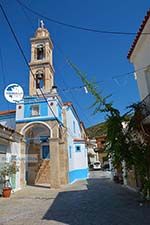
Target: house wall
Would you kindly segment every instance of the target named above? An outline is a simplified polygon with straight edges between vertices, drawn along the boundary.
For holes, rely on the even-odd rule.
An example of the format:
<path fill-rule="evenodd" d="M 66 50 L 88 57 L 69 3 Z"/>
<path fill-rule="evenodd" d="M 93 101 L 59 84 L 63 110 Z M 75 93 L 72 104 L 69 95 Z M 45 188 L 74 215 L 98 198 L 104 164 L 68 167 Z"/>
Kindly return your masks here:
<path fill-rule="evenodd" d="M 99 162 L 100 161 L 103 167 L 104 164 L 108 164 L 107 156 L 108 154 L 109 153 L 105 152 L 105 148 L 103 147 L 105 147 L 106 139 L 107 138 L 106 135 L 103 135 L 96 138 L 96 139 L 98 151 Z"/>
<path fill-rule="evenodd" d="M 88 168 L 87 149 L 85 143 L 81 138 L 81 133 L 80 124 L 73 111 L 71 107 L 67 107 L 66 110 L 66 119 L 68 131 L 68 135 L 67 139 L 68 145 L 68 156 L 69 166 L 68 177 L 69 183 L 71 183 L 77 180 L 82 179 L 86 179 L 88 175 Z M 76 151 L 76 147 L 78 146 L 80 147 L 80 151 Z"/>
<path fill-rule="evenodd" d="M 15 160 L 16 166 L 18 166 L 19 170 L 16 174 L 16 175 L 11 177 L 11 182 L 13 186 L 14 189 L 17 190 L 21 188 L 20 175 L 20 170 L 21 160 L 22 160 L 20 156 L 21 156 L 20 151 L 20 149 L 21 143 L 11 142 L 9 146 L 9 148 L 10 154 L 9 151 L 6 155 L 7 158 L 8 156 L 8 161 L 11 160 Z"/>
<path fill-rule="evenodd" d="M 135 70 L 139 70 L 136 73 L 137 82 L 141 100 L 143 100 L 150 92 L 150 72 L 148 72 L 148 76 L 146 76 L 147 70 L 148 69 L 149 71 L 150 61 L 150 39 L 149 35 L 141 35 L 132 54 L 130 58 L 130 60 L 134 65 Z M 150 20 L 150 19 L 149 19 L 143 31 L 144 33 L 149 32 Z M 144 67 L 148 67 L 147 68 L 140 70 L 138 69 L 142 68 Z"/>
<path fill-rule="evenodd" d="M 18 167 L 19 169 L 19 170 L 16 174 L 11 176 L 10 178 L 10 182 L 14 191 L 19 190 L 21 187 L 21 178 L 20 180 L 21 169 L 20 164 L 21 166 L 20 148 L 20 142 L 12 142 L 8 140 L 1 138 L 0 139 L 0 167 L 2 168 L 6 162 L 7 163 L 14 161 Z M 2 184 L 0 184 L 0 193 L 2 190 Z"/>

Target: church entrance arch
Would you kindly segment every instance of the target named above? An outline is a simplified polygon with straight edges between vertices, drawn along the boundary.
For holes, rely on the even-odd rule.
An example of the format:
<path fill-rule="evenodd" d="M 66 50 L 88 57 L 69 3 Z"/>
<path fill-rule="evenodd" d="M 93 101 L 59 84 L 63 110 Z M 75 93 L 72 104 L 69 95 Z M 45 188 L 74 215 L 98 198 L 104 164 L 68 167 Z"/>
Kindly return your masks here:
<path fill-rule="evenodd" d="M 33 122 L 35 123 L 30 123 L 25 126 L 22 130 L 22 134 L 24 135 L 26 143 L 26 178 L 27 184 L 31 185 L 35 185 L 50 186 L 50 149 L 49 140 L 51 137 L 51 132 L 50 128 L 46 123 L 42 122 Z"/>

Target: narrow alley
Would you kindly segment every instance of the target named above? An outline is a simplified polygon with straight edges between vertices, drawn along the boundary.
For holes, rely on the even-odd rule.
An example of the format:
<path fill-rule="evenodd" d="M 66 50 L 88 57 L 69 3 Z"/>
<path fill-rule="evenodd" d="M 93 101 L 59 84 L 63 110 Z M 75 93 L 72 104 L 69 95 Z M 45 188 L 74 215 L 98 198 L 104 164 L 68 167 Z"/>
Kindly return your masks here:
<path fill-rule="evenodd" d="M 39 225 L 51 224 L 53 225 L 58 224 L 62 225 L 66 224 L 71 225 L 133 225 L 150 225 L 150 205 L 140 204 L 138 195 L 134 192 L 118 184 L 113 183 L 109 178 L 107 172 L 97 171 L 92 171 L 90 177 L 87 181 L 82 181 L 69 185 L 57 190 L 39 187 L 28 187 L 13 194 L 11 198 L 9 199 L 0 198 L 0 224 L 11 225 L 26 225 L 30 224 Z"/>

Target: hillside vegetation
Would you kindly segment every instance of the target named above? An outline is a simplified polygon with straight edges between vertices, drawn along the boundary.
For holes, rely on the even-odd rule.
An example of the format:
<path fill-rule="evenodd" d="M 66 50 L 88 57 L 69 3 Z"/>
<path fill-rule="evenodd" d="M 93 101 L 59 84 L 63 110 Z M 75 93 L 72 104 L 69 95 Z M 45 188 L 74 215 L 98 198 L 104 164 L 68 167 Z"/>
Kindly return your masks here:
<path fill-rule="evenodd" d="M 108 134 L 107 133 L 107 127 L 106 122 L 102 122 L 102 123 L 97 124 L 86 129 L 88 137 L 91 138 L 95 138 L 100 136 Z"/>

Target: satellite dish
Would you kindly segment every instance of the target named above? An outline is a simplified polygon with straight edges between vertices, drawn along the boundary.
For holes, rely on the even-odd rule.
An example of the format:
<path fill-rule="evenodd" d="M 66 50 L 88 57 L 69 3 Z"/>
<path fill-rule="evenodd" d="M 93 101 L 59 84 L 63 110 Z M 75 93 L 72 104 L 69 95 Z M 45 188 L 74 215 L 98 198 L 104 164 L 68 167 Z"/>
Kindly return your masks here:
<path fill-rule="evenodd" d="M 21 86 L 17 84 L 10 84 L 5 88 L 4 93 L 4 95 L 7 101 L 11 103 L 16 103 L 23 99 L 24 94 L 23 90 Z"/>

